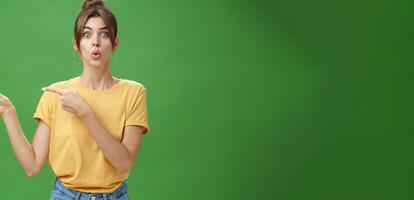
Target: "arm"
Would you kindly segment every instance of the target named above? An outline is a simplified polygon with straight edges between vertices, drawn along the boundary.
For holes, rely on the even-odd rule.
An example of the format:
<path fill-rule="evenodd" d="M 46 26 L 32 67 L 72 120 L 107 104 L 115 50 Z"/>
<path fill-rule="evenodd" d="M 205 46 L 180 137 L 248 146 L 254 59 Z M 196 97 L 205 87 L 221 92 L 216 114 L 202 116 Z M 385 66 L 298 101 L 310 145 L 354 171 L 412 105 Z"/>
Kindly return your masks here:
<path fill-rule="evenodd" d="M 141 137 L 144 131 L 144 128 L 137 126 L 126 126 L 124 129 L 122 141 L 120 142 L 114 139 L 100 123 L 91 109 L 78 92 L 71 89 L 61 89 L 48 87 L 43 90 L 59 94 L 61 98 L 62 109 L 72 113 L 79 117 L 83 122 L 89 131 L 91 135 L 103 153 L 106 159 L 120 172 L 128 172 L 133 167 L 140 143 Z"/>
<path fill-rule="evenodd" d="M 144 129 L 139 126 L 125 126 L 123 136 L 121 143 L 115 140 L 104 128 L 96 118 L 93 112 L 89 111 L 84 116 L 80 117 L 90 132 L 91 135 L 94 139 L 105 156 L 108 160 L 118 171 L 122 172 L 126 172 L 132 169 L 139 147 L 141 139 Z"/>
<path fill-rule="evenodd" d="M 32 144 L 29 143 L 22 130 L 20 124 L 16 110 L 9 100 L 4 96 L 0 94 L 0 113 L 4 121 L 5 126 L 7 130 L 11 145 L 21 165 L 28 176 L 33 176 L 37 174 L 42 168 L 47 158 L 49 147 L 50 133 L 50 129 L 44 122 L 40 121 L 39 123 L 33 139 Z"/>

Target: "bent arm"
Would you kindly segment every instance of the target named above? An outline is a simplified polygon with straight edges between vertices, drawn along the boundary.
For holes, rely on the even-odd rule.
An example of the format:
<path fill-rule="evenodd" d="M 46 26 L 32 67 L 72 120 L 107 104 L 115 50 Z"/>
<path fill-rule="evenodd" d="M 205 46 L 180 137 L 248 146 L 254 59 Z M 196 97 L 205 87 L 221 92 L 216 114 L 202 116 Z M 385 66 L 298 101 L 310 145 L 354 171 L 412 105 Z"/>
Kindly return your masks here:
<path fill-rule="evenodd" d="M 116 141 L 104 128 L 97 119 L 92 111 L 88 112 L 88 113 L 81 117 L 82 120 L 90 132 L 91 135 L 94 139 L 105 156 L 108 160 L 118 171 L 123 172 L 127 172 L 132 169 L 138 150 L 140 142 L 144 129 L 139 126 L 126 126 L 124 129 L 123 137 L 121 142 Z"/>
<path fill-rule="evenodd" d="M 33 176 L 37 174 L 43 167 L 48 155 L 50 135 L 50 129 L 43 121 L 39 121 L 37 129 L 33 138 L 32 144 L 29 143 L 21 128 L 17 113 L 15 108 L 13 107 L 6 113 L 4 113 L 3 118 L 5 126 L 7 130 L 11 145 L 15 153 L 17 158 L 24 170 L 28 176 Z"/>
<path fill-rule="evenodd" d="M 121 172 L 128 172 L 133 167 L 141 138 L 144 132 L 144 128 L 137 126 L 125 126 L 123 134 L 122 141 L 120 142 L 113 138 L 111 134 L 103 127 L 89 106 L 77 91 L 70 89 L 63 89 L 48 87 L 43 90 L 59 94 L 61 97 L 61 101 L 63 110 L 74 114 L 81 119 L 89 131 L 90 134 L 97 144 L 105 157 L 111 165 Z"/>

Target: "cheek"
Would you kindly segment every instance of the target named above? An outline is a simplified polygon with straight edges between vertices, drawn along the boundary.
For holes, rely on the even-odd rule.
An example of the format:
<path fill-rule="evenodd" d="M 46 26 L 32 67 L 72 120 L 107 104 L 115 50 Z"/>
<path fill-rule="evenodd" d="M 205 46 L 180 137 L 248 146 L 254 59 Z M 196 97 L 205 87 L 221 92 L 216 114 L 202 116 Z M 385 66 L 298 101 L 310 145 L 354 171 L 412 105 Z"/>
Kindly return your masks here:
<path fill-rule="evenodd" d="M 112 42 L 108 39 L 109 40 L 105 40 L 105 42 L 103 42 L 102 46 L 106 48 L 104 49 L 108 49 L 112 50 Z"/>
<path fill-rule="evenodd" d="M 82 56 L 86 54 L 88 49 L 87 48 L 87 44 L 85 42 L 81 42 L 79 45 L 79 49 Z"/>
<path fill-rule="evenodd" d="M 102 49 L 103 53 L 105 53 L 107 55 L 111 55 L 113 50 L 112 45 L 113 44 L 109 41 L 110 42 L 104 42 L 106 43 L 102 44 Z"/>

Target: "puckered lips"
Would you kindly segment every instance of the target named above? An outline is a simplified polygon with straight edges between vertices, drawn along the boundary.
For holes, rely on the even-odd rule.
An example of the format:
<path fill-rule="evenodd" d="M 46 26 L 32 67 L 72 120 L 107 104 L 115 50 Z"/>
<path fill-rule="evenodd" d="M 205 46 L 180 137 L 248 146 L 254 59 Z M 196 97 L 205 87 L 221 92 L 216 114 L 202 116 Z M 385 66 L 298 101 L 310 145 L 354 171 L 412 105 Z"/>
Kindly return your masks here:
<path fill-rule="evenodd" d="M 91 55 L 94 60 L 99 60 L 101 57 L 101 52 L 98 50 L 96 49 L 92 51 Z"/>

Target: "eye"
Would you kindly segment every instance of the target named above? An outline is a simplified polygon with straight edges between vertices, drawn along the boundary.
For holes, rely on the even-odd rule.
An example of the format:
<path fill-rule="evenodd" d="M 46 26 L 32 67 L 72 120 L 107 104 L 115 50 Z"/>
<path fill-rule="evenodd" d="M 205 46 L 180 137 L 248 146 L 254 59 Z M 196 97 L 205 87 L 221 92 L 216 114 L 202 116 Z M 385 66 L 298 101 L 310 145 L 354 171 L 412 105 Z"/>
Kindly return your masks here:
<path fill-rule="evenodd" d="M 104 38 L 108 38 L 109 37 L 109 33 L 107 32 L 101 32 L 101 36 Z"/>
<path fill-rule="evenodd" d="M 88 32 L 84 32 L 82 35 L 83 38 L 88 38 L 86 39 L 90 38 L 90 33 Z"/>

